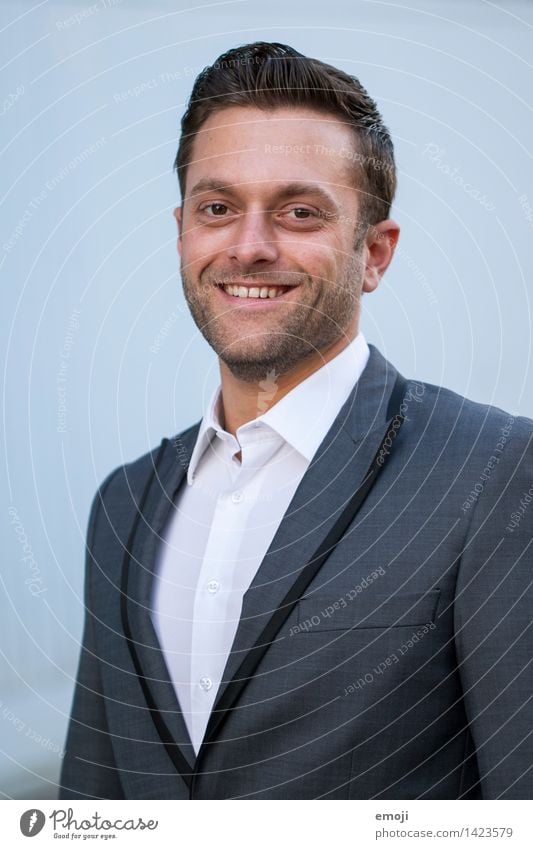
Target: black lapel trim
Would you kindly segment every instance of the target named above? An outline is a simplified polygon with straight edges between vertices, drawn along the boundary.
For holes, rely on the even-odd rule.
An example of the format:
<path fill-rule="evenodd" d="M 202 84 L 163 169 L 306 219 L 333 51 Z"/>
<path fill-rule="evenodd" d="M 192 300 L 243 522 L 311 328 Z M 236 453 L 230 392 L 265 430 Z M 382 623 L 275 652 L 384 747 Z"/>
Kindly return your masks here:
<path fill-rule="evenodd" d="M 387 408 L 386 417 L 387 421 L 394 415 L 396 410 L 400 410 L 400 415 L 407 392 L 407 381 L 402 376 L 398 374 L 390 396 Z M 404 418 L 402 414 L 402 420 Z"/>
<path fill-rule="evenodd" d="M 152 719 L 157 731 L 174 766 L 189 788 L 191 787 L 191 768 L 174 739 L 155 702 L 142 668 L 131 629 L 128 613 L 128 590 L 130 559 L 130 555 L 137 530 L 153 481 L 157 474 L 157 469 L 169 440 L 164 438 L 159 449 L 152 470 L 146 483 L 128 539 L 124 555 L 122 567 L 121 596 L 121 614 L 123 630 L 138 679 Z"/>

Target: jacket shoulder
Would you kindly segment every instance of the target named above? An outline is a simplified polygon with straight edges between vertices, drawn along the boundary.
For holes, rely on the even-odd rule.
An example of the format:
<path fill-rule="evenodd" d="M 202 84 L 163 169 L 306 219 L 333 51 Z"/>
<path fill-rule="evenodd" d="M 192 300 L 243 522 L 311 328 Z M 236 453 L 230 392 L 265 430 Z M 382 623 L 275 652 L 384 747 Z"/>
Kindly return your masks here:
<path fill-rule="evenodd" d="M 407 398 L 410 392 L 415 401 L 419 401 L 419 411 L 431 431 L 440 431 L 450 434 L 452 426 L 457 436 L 478 437 L 483 441 L 491 435 L 500 431 L 512 430 L 514 436 L 523 439 L 530 439 L 533 434 L 533 419 L 507 411 L 494 405 L 474 401 L 446 387 L 420 381 L 408 381 Z M 412 393 L 412 386 L 416 387 L 416 393 Z M 416 413 L 417 407 L 415 403 L 414 408 Z"/>

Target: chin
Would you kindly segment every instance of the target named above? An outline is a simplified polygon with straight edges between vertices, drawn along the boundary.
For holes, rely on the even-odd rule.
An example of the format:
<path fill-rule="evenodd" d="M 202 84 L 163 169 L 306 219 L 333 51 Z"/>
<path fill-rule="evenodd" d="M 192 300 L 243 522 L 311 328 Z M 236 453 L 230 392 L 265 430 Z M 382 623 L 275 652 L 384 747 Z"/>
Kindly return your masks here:
<path fill-rule="evenodd" d="M 236 379 L 249 383 L 256 383 L 265 379 L 270 369 L 275 368 L 279 372 L 276 367 L 277 363 L 271 362 L 266 354 L 257 357 L 243 355 L 242 357 L 234 357 L 220 356 L 225 365 Z"/>
<path fill-rule="evenodd" d="M 277 349 L 272 345 L 267 349 L 251 351 L 240 351 L 234 355 L 229 355 L 228 348 L 219 353 L 220 358 L 225 364 L 234 377 L 244 382 L 255 383 L 268 379 L 273 371 L 278 375 L 283 374 L 289 371 L 314 352 L 314 346 L 306 343 L 301 339 L 301 344 L 289 351 Z"/>

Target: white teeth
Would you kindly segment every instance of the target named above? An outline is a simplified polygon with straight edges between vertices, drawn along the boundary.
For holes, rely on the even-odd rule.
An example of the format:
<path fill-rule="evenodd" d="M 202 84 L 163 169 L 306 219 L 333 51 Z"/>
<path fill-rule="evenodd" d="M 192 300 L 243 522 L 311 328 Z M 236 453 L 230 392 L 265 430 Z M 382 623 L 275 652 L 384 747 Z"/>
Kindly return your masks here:
<path fill-rule="evenodd" d="M 226 293 L 236 297 L 245 298 L 274 298 L 278 296 L 278 294 L 283 294 L 283 290 L 278 287 L 252 287 L 250 288 L 231 284 L 223 285 L 222 287 Z"/>

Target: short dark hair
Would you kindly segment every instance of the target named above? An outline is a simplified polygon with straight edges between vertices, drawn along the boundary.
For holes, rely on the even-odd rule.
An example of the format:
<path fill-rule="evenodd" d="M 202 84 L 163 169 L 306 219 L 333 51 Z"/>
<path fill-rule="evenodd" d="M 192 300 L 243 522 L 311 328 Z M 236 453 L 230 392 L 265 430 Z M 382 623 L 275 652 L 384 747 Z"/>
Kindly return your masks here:
<path fill-rule="evenodd" d="M 361 194 L 361 224 L 374 224 L 388 217 L 396 188 L 396 171 L 392 141 L 376 105 L 357 78 L 321 61 L 307 57 L 289 46 L 274 42 L 256 42 L 229 50 L 201 72 L 196 79 L 181 124 L 181 135 L 174 165 L 177 172 L 181 194 L 184 199 L 187 167 L 191 163 L 194 139 L 204 122 L 216 111 L 231 106 L 253 106 L 263 108 L 273 108 L 285 106 L 306 106 L 338 117 L 354 129 L 356 148 L 353 158 L 358 178 L 357 187 Z"/>

